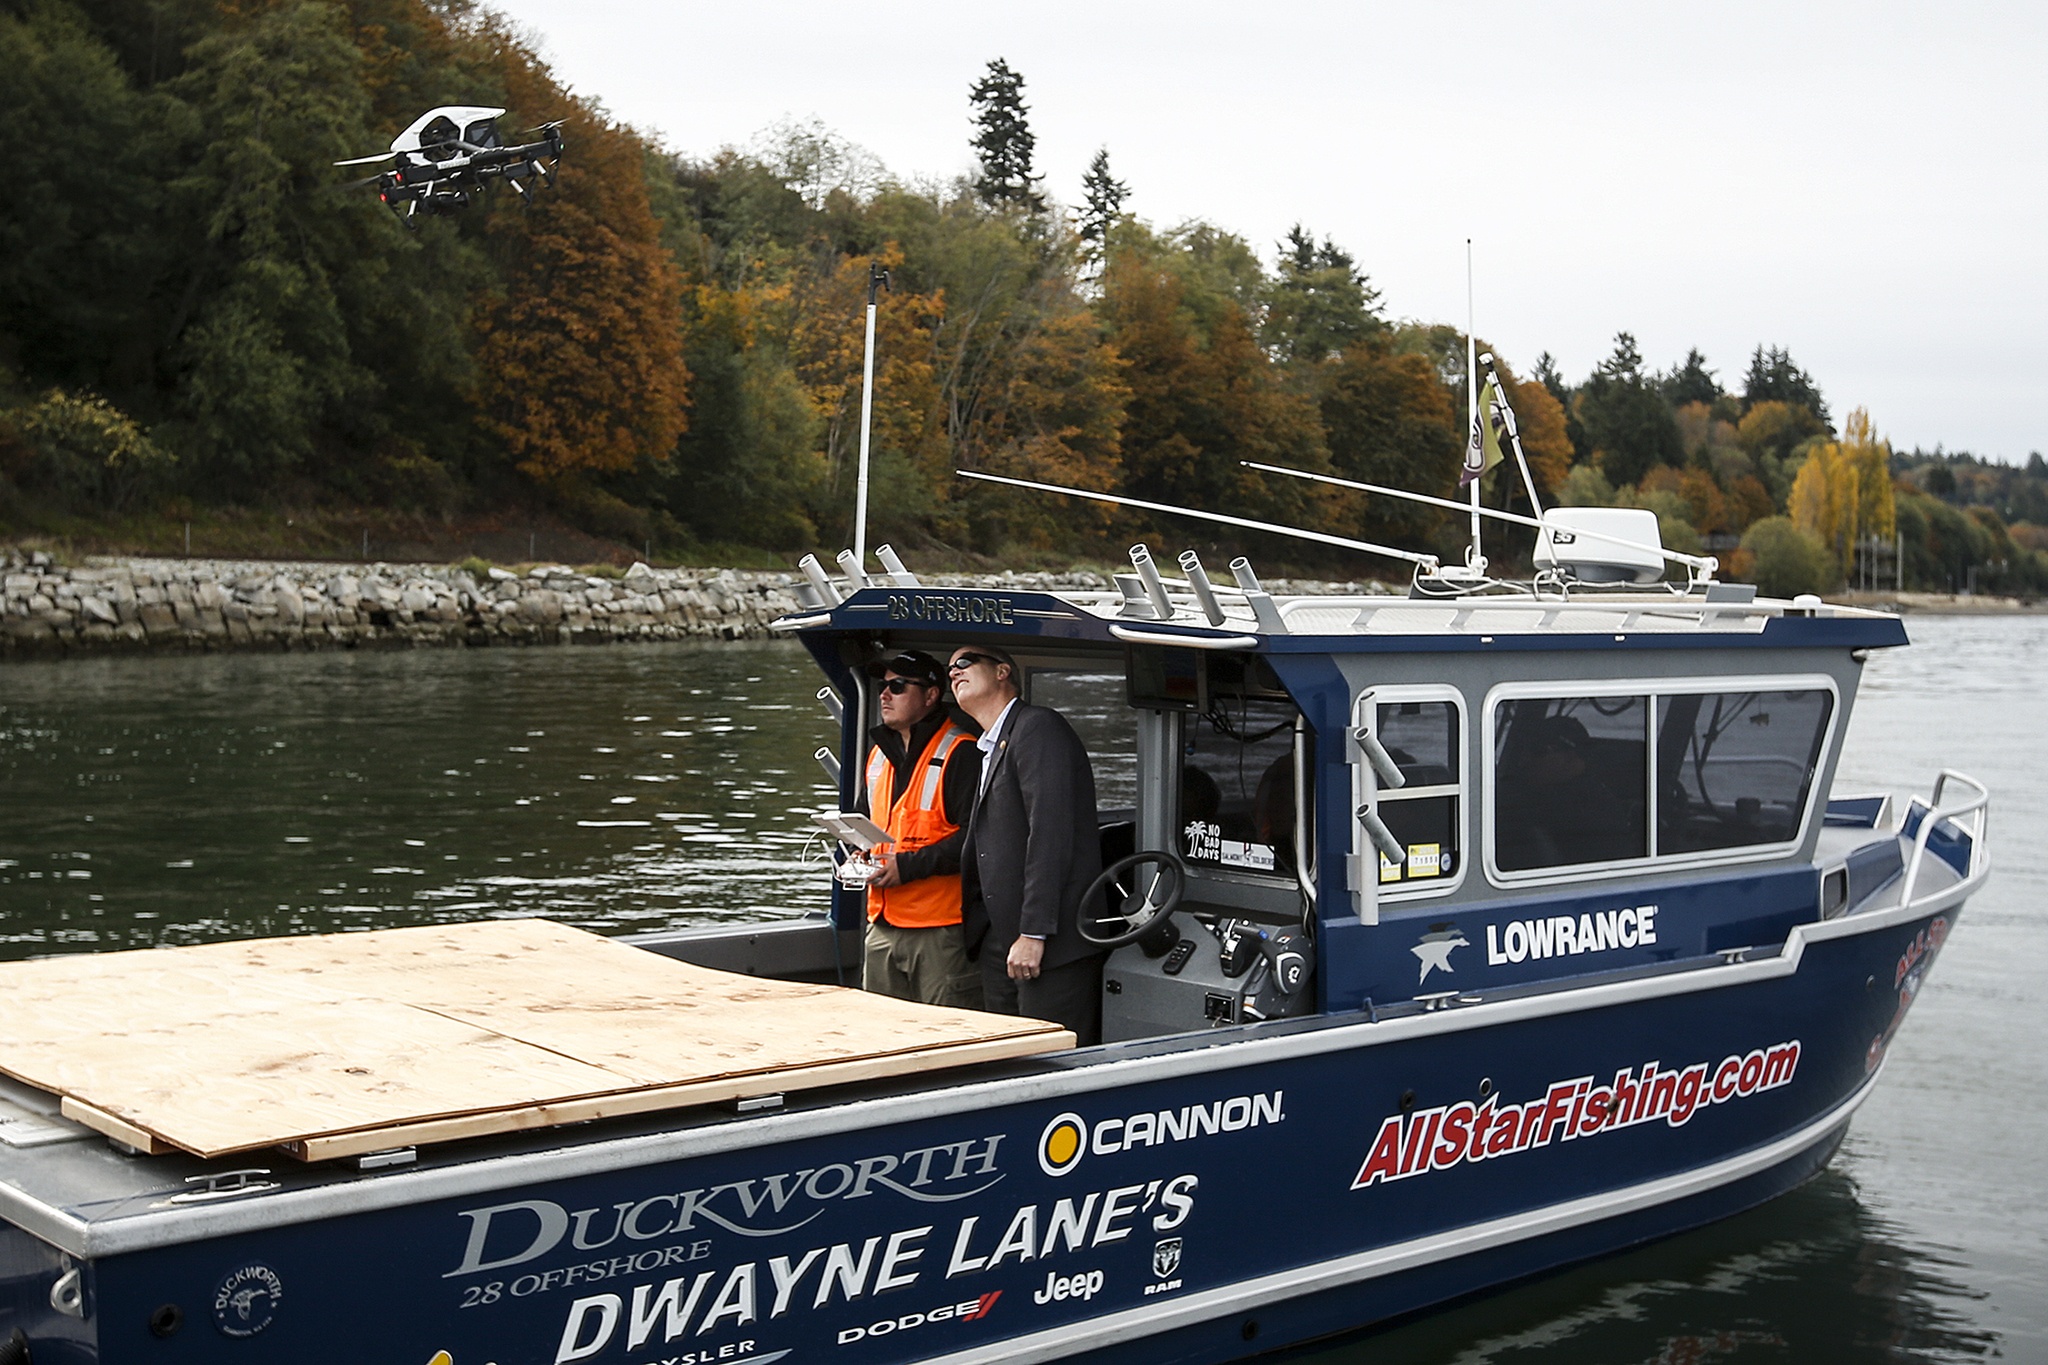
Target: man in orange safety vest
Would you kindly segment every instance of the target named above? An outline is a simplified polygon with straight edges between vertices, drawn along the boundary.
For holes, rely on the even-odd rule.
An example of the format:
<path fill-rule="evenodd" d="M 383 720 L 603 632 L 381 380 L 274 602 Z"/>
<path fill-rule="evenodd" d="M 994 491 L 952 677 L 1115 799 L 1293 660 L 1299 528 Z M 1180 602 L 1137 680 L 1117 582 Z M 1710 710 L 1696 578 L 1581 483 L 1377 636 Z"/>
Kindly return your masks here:
<path fill-rule="evenodd" d="M 943 705 L 943 671 L 932 655 L 907 650 L 868 670 L 879 677 L 881 724 L 871 731 L 872 744 L 857 806 L 888 833 L 892 841 L 874 851 L 884 868 L 868 885 L 863 986 L 871 991 L 926 1003 L 980 1009 L 983 1000 L 978 968 L 965 956 L 959 855 L 978 787 L 981 757 L 972 734 L 952 719 Z"/>

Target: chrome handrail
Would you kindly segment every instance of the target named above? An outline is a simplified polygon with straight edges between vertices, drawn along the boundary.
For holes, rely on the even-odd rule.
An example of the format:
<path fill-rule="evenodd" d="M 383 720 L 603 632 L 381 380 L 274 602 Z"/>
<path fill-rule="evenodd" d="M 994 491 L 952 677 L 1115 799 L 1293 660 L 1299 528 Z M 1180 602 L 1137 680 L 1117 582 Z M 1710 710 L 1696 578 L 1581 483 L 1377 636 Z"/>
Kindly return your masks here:
<path fill-rule="evenodd" d="M 1931 833 L 1939 823 L 1958 821 L 1960 817 L 1975 813 L 1977 818 L 1966 827 L 1958 823 L 1957 828 L 1970 836 L 1970 855 L 1964 881 L 1975 877 L 1985 856 L 1985 835 L 1989 796 L 1988 789 L 1983 783 L 1956 770 L 1944 768 L 1940 771 L 1916 833 L 1901 890 L 1901 906 L 1910 905 L 1915 901 L 1914 891 Z M 1952 780 L 1970 788 L 1974 794 L 1952 807 L 1943 807 L 1942 800 L 1946 785 Z"/>

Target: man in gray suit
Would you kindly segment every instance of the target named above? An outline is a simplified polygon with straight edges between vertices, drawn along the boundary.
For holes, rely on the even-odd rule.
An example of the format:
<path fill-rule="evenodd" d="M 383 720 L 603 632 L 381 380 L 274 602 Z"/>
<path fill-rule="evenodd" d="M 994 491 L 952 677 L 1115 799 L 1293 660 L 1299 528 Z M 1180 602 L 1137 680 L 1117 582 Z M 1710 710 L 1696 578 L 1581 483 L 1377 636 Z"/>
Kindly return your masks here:
<path fill-rule="evenodd" d="M 1101 949 L 1081 938 L 1075 925 L 1082 894 L 1101 871 L 1095 790 L 1089 757 L 1073 727 L 1054 710 L 1020 703 L 1017 664 L 1000 648 L 978 645 L 955 649 L 948 667 L 955 701 L 982 726 L 982 784 L 962 849 L 963 920 L 969 952 L 980 965 L 987 1010 L 1057 1021 L 1073 1031 L 1083 1046 L 1099 1042 Z"/>

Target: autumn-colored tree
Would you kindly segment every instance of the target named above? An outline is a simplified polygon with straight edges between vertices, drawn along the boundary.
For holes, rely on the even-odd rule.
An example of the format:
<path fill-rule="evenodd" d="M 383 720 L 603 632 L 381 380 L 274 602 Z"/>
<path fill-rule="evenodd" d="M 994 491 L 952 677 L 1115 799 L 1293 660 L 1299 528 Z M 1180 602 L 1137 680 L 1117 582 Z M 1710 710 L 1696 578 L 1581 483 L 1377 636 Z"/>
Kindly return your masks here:
<path fill-rule="evenodd" d="M 1342 477 L 1441 496 L 1454 487 L 1461 458 L 1460 417 L 1426 356 L 1396 353 L 1382 342 L 1354 345 L 1326 364 L 1321 375 L 1319 412 L 1329 451 L 1331 471 Z M 1363 538 L 1404 545 L 1423 545 L 1443 521 L 1443 513 L 1429 506 L 1383 496 L 1346 495 L 1338 505 L 1345 521 Z"/>
<path fill-rule="evenodd" d="M 1896 527 L 1896 511 L 1889 469 L 1890 446 L 1875 435 L 1866 409 L 1858 408 L 1846 420 L 1843 439 L 1813 445 L 1792 487 L 1788 509 L 1794 523 L 1826 544 L 1845 575 L 1855 561 L 1856 543 L 1865 536 L 1891 537 Z"/>
<path fill-rule="evenodd" d="M 1104 277 L 1101 310 L 1113 345 L 1128 365 L 1129 400 L 1122 444 L 1126 491 L 1143 498 L 1300 523 L 1326 500 L 1295 481 L 1272 479 L 1241 467 L 1244 459 L 1308 469 L 1325 468 L 1327 456 L 1312 399 L 1287 387 L 1255 339 L 1244 311 L 1233 300 L 1212 298 L 1198 311 L 1181 274 L 1159 258 L 1134 250 L 1113 255 Z"/>
<path fill-rule="evenodd" d="M 1823 421 L 1805 406 L 1777 400 L 1765 400 L 1753 404 L 1745 414 L 1737 428 L 1737 439 L 1742 448 L 1754 457 L 1770 455 L 1783 460 L 1803 441 L 1828 434 Z"/>
<path fill-rule="evenodd" d="M 567 114 L 567 147 L 557 185 L 526 206 L 498 199 L 488 227 L 504 289 L 475 319 L 482 419 L 522 472 L 544 483 L 667 459 L 686 424 L 687 375 L 680 336 L 680 280 L 649 207 L 640 145 L 630 133 L 576 102 L 551 81 L 535 57 L 508 34 L 495 35 L 513 116 L 533 123 Z"/>

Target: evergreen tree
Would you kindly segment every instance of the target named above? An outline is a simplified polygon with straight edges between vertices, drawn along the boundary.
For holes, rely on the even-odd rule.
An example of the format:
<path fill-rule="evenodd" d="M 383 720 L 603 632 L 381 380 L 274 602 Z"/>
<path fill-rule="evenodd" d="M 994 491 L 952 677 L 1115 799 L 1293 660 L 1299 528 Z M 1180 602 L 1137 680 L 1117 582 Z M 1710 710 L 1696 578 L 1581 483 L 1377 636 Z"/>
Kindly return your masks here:
<path fill-rule="evenodd" d="M 1269 348 L 1284 361 L 1315 364 L 1384 331 L 1379 293 L 1356 267 L 1355 260 L 1326 237 L 1319 246 L 1313 235 L 1297 222 L 1281 247 L 1278 276 L 1268 295 L 1264 338 Z"/>
<path fill-rule="evenodd" d="M 1680 438 L 1672 412 L 1642 367 L 1642 359 L 1631 333 L 1617 333 L 1614 353 L 1595 370 L 1581 390 L 1575 403 L 1584 441 L 1598 454 L 1603 474 L 1616 486 L 1634 483 L 1659 464 L 1676 464 L 1683 458 Z"/>
<path fill-rule="evenodd" d="M 1744 412 L 1760 402 L 1776 401 L 1803 406 L 1832 430 L 1826 403 L 1810 375 L 1798 368 L 1786 349 L 1760 346 L 1756 349 L 1745 381 Z"/>
<path fill-rule="evenodd" d="M 1711 406 L 1723 393 L 1714 372 L 1706 367 L 1704 355 L 1696 348 L 1691 348 L 1683 364 L 1660 378 L 1660 386 L 1666 399 L 1674 408 L 1697 402 Z"/>
<path fill-rule="evenodd" d="M 972 142 L 981 167 L 973 188 L 983 203 L 991 207 L 1018 207 L 1037 214 L 1045 206 L 1033 168 L 1035 139 L 1028 125 L 1028 108 L 1023 99 L 1024 79 L 1000 58 L 990 61 L 987 74 L 971 87 L 972 122 L 977 130 Z"/>
<path fill-rule="evenodd" d="M 1112 176 L 1106 148 L 1099 148 L 1083 179 L 1084 205 L 1078 228 L 1080 239 L 1088 245 L 1089 253 L 1098 259 L 1106 249 L 1108 234 L 1122 215 L 1123 206 L 1129 194 L 1129 185 Z"/>

